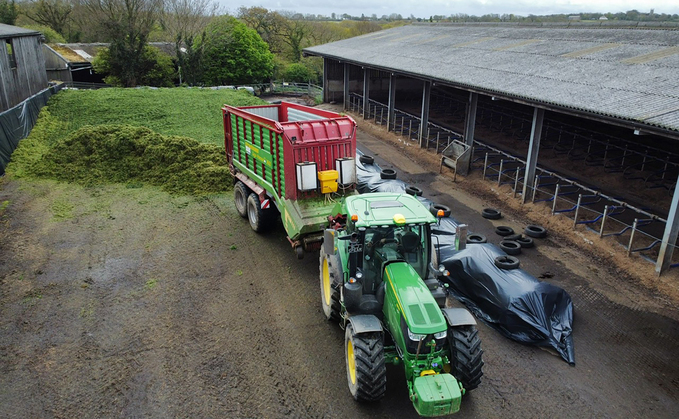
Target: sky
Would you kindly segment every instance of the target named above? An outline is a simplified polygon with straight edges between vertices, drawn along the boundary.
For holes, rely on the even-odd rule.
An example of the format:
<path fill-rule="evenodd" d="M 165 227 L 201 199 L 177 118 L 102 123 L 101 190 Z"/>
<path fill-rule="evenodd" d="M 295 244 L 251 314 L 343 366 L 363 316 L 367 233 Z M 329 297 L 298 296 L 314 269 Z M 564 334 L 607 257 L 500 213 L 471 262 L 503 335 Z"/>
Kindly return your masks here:
<path fill-rule="evenodd" d="M 235 14 L 240 6 L 261 6 L 270 10 L 285 11 L 329 16 L 333 13 L 340 15 L 346 13 L 353 16 L 389 15 L 395 12 L 405 17 L 412 15 L 424 18 L 434 15 L 449 15 L 459 13 L 479 16 L 492 13 L 523 15 L 572 14 L 580 12 L 623 12 L 634 9 L 647 13 L 653 8 L 656 13 L 679 14 L 679 0 L 400 0 L 396 1 L 374 0 L 342 0 L 338 1 L 316 0 L 217 0 L 230 14 Z"/>

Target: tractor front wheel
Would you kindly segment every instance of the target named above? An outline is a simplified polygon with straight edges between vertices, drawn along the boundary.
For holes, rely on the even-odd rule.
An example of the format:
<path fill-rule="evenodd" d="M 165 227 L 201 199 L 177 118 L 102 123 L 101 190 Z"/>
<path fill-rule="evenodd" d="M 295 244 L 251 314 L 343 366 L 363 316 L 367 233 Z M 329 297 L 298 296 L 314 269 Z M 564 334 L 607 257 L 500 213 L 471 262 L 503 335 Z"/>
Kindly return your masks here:
<path fill-rule="evenodd" d="M 340 321 L 340 290 L 342 278 L 339 259 L 337 255 L 332 256 L 327 254 L 321 250 L 320 255 L 320 277 L 321 299 L 323 311 L 328 320 Z"/>
<path fill-rule="evenodd" d="M 386 367 L 384 357 L 384 348 L 381 335 L 377 333 L 355 334 L 352 325 L 348 323 L 345 332 L 345 353 L 348 384 L 351 393 L 355 400 L 370 402 L 380 400 L 386 394 Z"/>
<path fill-rule="evenodd" d="M 479 386 L 483 374 L 482 369 L 484 363 L 482 357 L 483 352 L 477 330 L 475 326 L 455 326 L 448 329 L 448 337 L 451 353 L 451 372 L 456 379 L 461 382 L 466 391 L 473 390 Z"/>

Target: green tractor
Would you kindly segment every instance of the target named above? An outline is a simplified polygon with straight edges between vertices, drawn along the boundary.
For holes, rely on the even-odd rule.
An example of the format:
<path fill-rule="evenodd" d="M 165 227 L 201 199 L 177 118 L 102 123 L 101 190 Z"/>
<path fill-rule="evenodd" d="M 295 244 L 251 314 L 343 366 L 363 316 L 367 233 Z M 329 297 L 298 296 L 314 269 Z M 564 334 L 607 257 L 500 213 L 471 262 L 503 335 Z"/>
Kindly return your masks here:
<path fill-rule="evenodd" d="M 357 401 L 377 401 L 386 394 L 386 364 L 403 365 L 411 401 L 420 416 L 439 416 L 452 414 L 459 410 L 462 394 L 479 386 L 482 374 L 482 351 L 474 317 L 464 308 L 445 308 L 445 295 L 436 277 L 444 273 L 443 267 L 437 268 L 430 262 L 432 258 L 431 224 L 436 223 L 436 218 L 414 196 L 392 193 L 372 193 L 347 197 L 337 205 L 330 220 L 330 229 L 326 230 L 320 257 L 320 280 L 323 312 L 328 319 L 337 321 L 345 331 L 346 371 L 350 392 Z"/>

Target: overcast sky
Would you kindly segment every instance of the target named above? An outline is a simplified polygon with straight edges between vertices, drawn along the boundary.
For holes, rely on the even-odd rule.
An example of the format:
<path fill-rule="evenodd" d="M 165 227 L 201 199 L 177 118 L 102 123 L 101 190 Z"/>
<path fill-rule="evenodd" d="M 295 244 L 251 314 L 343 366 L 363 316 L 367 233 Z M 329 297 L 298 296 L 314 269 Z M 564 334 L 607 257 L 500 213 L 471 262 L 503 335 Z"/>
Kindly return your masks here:
<path fill-rule="evenodd" d="M 538 15 L 557 14 L 561 13 L 570 14 L 581 12 L 623 12 L 634 9 L 647 13 L 653 8 L 656 13 L 679 14 L 679 0 L 400 0 L 396 1 L 374 0 L 341 0 L 337 1 L 317 0 L 217 0 L 234 15 L 240 6 L 262 6 L 271 10 L 283 10 L 295 12 L 330 16 L 333 12 L 339 15 L 346 13 L 355 16 L 375 14 L 379 17 L 396 13 L 406 17 L 412 15 L 423 18 L 433 15 L 441 15 L 448 16 L 452 14 L 461 13 L 478 16 L 491 13 L 503 14 L 510 13 L 525 16 L 531 14 Z"/>

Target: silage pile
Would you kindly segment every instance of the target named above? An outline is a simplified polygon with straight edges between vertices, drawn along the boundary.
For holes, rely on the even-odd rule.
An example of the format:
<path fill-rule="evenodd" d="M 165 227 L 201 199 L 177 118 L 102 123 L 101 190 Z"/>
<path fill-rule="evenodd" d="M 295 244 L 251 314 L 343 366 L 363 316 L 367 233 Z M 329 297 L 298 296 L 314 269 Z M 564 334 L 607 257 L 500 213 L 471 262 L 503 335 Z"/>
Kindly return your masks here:
<path fill-rule="evenodd" d="M 232 179 L 228 169 L 223 149 L 215 145 L 201 143 L 191 138 L 162 135 L 147 128 L 124 125 L 101 125 L 97 126 L 86 126 L 59 140 L 43 151 L 40 159 L 31 159 L 30 164 L 22 168 L 25 175 L 77 183 L 89 186 L 107 183 L 146 184 L 159 186 L 170 193 L 181 194 L 202 194 L 223 192 L 232 186 Z M 21 154 L 22 143 L 17 151 Z"/>

